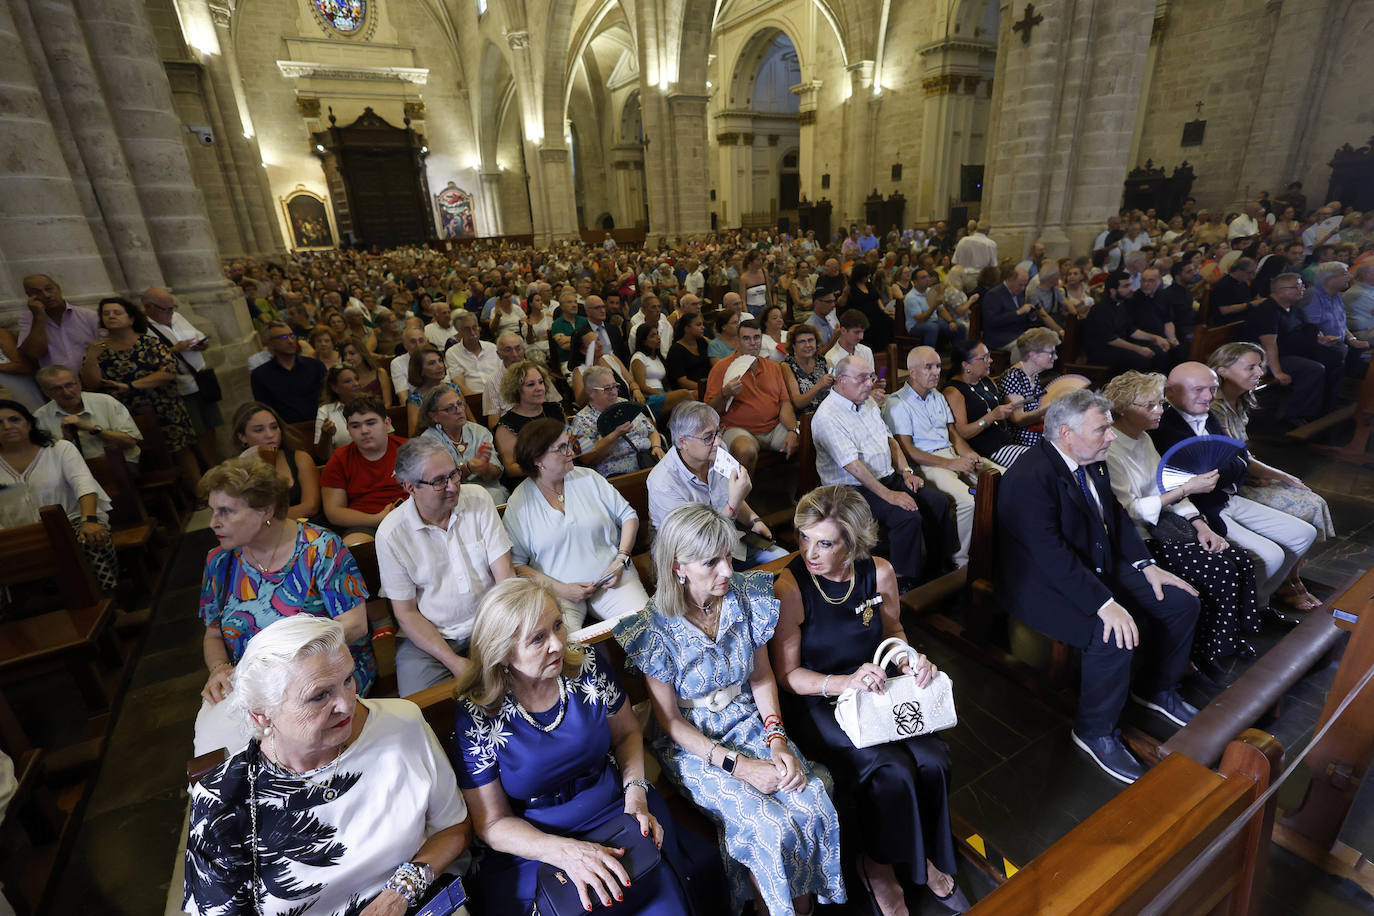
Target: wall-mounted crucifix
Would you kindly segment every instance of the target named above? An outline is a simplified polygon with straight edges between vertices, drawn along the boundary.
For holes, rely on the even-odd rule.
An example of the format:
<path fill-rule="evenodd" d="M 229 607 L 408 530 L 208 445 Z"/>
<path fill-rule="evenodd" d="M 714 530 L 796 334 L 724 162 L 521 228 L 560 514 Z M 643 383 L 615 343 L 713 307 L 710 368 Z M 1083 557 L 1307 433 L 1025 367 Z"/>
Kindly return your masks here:
<path fill-rule="evenodd" d="M 1021 40 L 1027 46 L 1030 42 L 1032 29 L 1043 21 L 1043 15 L 1036 13 L 1033 3 L 1027 3 L 1022 20 L 1012 24 L 1013 31 L 1021 33 Z"/>

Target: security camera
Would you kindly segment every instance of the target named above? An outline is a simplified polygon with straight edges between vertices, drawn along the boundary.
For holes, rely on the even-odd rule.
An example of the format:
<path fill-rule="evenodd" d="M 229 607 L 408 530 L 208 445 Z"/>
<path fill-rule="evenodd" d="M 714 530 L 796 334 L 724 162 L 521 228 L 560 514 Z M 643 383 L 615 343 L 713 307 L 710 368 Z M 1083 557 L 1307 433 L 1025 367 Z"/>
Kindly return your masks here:
<path fill-rule="evenodd" d="M 210 127 L 205 125 L 187 125 L 188 131 L 194 134 L 201 145 L 206 146 L 210 146 L 214 145 L 215 141 L 213 133 Z"/>

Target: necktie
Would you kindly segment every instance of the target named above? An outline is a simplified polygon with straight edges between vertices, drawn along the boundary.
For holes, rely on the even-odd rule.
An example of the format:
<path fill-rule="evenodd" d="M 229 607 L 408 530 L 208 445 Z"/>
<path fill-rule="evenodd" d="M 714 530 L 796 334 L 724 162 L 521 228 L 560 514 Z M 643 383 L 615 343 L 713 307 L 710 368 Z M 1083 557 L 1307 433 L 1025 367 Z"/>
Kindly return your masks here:
<path fill-rule="evenodd" d="M 1087 479 L 1085 468 L 1080 465 L 1074 470 L 1074 475 L 1090 510 L 1097 519 L 1105 525 L 1102 519 L 1101 513 L 1096 500 L 1090 490 L 1090 485 Z"/>

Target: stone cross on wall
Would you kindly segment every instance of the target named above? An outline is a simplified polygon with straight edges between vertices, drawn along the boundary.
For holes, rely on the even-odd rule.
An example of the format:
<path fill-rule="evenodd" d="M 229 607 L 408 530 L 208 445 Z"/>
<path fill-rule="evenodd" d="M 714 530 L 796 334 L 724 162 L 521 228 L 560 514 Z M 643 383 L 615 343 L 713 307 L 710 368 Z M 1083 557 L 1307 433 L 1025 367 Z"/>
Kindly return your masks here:
<path fill-rule="evenodd" d="M 1021 33 L 1021 40 L 1027 46 L 1030 42 L 1032 29 L 1043 21 L 1043 15 L 1036 13 L 1033 3 L 1027 3 L 1022 20 L 1012 24 L 1013 31 Z"/>

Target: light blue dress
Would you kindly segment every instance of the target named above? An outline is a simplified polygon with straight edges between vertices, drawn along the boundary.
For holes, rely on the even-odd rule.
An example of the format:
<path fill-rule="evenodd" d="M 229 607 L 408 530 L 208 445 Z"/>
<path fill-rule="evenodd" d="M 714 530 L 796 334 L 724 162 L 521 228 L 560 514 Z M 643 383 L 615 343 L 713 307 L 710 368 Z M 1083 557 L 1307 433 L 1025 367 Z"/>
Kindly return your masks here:
<path fill-rule="evenodd" d="M 789 740 L 789 746 L 809 779 L 802 791 L 766 794 L 675 744 L 660 731 L 650 746 L 666 774 L 688 793 L 696 804 L 717 823 L 733 910 L 737 913 L 752 896 L 750 874 L 756 879 L 770 914 L 793 914 L 792 898 L 816 892 L 823 902 L 844 902 L 845 892 L 841 870 L 839 820 L 819 773 Z M 720 688 L 743 684 L 743 692 L 718 713 L 702 708 L 681 710 L 685 718 L 706 736 L 743 755 L 768 759 L 762 722 L 747 682 L 752 672 L 755 649 L 767 644 L 776 626 L 779 604 L 773 593 L 773 575 L 762 572 L 736 574 L 720 609 L 719 631 L 714 644 L 691 622 L 657 613 L 652 601 L 644 611 L 618 620 L 613 633 L 633 662 L 645 673 L 672 687 L 678 696 L 696 699 Z"/>

